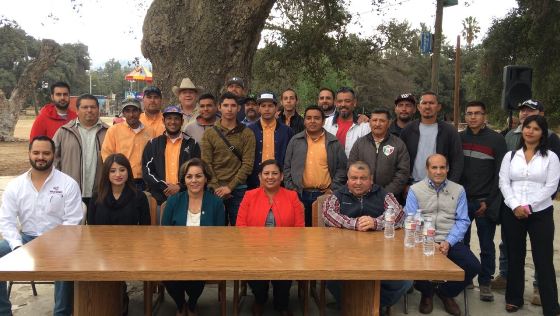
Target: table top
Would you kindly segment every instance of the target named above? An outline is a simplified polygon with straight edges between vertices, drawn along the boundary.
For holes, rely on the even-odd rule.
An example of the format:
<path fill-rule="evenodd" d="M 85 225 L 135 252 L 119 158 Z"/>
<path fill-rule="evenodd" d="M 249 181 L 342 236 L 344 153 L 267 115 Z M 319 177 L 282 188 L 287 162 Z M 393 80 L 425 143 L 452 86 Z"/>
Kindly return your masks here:
<path fill-rule="evenodd" d="M 411 249 L 404 249 L 402 231 L 397 231 L 395 239 L 385 239 L 382 232 L 359 232 L 335 228 L 200 227 L 118 226 L 59 226 L 0 259 L 0 280 L 67 280 L 90 281 L 145 280 L 263 280 L 270 279 L 323 280 L 463 280 L 464 271 L 438 252 L 433 256 L 424 256 L 420 245 Z"/>

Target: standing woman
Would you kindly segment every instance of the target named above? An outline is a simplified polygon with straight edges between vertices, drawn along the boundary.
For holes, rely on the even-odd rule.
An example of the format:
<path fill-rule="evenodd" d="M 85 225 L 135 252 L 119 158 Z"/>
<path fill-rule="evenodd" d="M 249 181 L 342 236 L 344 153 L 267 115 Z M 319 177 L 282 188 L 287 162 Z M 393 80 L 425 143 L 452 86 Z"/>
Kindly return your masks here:
<path fill-rule="evenodd" d="M 296 192 L 280 187 L 283 180 L 283 174 L 281 169 L 275 160 L 271 159 L 262 162 L 260 167 L 259 178 L 261 187 L 246 192 L 239 209 L 236 226 L 277 227 L 304 227 L 305 225 L 303 205 L 300 201 Z M 273 288 L 273 298 L 274 308 L 282 313 L 282 315 L 291 315 L 289 308 L 289 293 L 291 285 L 291 281 L 278 281 L 271 281 Z M 267 300 L 268 296 L 269 281 L 248 281 L 249 284 L 255 297 L 255 304 L 253 307 L 253 315 L 262 315 L 264 308 L 263 306 Z"/>
<path fill-rule="evenodd" d="M 103 164 L 102 171 L 97 193 L 94 193 L 90 201 L 87 214 L 87 223 L 90 225 L 150 225 L 150 217 L 148 200 L 143 192 L 137 190 L 132 180 L 132 172 L 130 162 L 123 154 L 112 154 L 106 158 Z M 126 290 L 126 283 L 123 281 L 123 315 L 128 314 L 128 303 L 129 299 Z"/>
<path fill-rule="evenodd" d="M 508 260 L 508 280 L 506 290 L 506 312 L 516 312 L 524 303 L 524 272 L 527 233 L 529 234 L 533 257 L 544 315 L 556 315 L 560 313 L 555 272 L 553 261 L 553 249 L 554 229 L 552 195 L 557 191 L 560 174 L 560 164 L 557 155 L 549 150 L 547 145 L 548 133 L 548 126 L 544 116 L 534 115 L 526 118 L 522 126 L 522 135 L 519 150 L 507 153 L 503 159 L 499 175 L 499 185 L 506 205 L 509 209 L 504 212 L 502 220 L 502 236 L 508 240 L 507 246 Z"/>
<path fill-rule="evenodd" d="M 180 168 L 179 172 L 180 176 L 179 179 L 186 185 L 186 191 L 177 193 L 169 197 L 166 203 L 161 224 L 163 226 L 225 226 L 225 213 L 223 201 L 207 189 L 207 184 L 211 177 L 207 165 L 200 158 L 193 158 L 184 163 Z M 177 307 L 176 316 L 196 315 L 195 311 L 197 302 L 204 289 L 205 281 L 163 281 L 164 284 L 169 294 L 175 302 Z M 188 296 L 188 303 L 185 299 L 185 292 Z M 189 245 L 185 245 L 188 250 Z"/>

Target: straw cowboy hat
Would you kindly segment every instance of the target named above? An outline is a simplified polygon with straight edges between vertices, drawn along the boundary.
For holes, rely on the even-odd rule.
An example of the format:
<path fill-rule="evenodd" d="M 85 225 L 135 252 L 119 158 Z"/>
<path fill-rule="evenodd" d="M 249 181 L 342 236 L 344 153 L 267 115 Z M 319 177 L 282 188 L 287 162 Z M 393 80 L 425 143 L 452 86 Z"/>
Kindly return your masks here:
<path fill-rule="evenodd" d="M 173 93 L 177 96 L 178 96 L 180 91 L 182 90 L 189 89 L 199 92 L 200 89 L 196 87 L 190 78 L 183 78 L 180 85 L 178 86 L 173 86 L 172 89 Z"/>

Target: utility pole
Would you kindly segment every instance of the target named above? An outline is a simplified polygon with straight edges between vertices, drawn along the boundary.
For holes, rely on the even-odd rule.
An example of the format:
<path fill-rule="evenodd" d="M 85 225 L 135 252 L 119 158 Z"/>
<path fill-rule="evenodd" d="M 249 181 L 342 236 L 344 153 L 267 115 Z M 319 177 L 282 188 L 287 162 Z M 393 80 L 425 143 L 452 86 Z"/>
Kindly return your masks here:
<path fill-rule="evenodd" d="M 431 90 L 437 94 L 438 92 L 439 70 L 439 63 L 441 47 L 442 31 L 442 24 L 443 14 L 444 0 L 437 0 L 436 9 L 435 25 L 435 29 L 433 45 L 432 63 L 431 74 Z"/>

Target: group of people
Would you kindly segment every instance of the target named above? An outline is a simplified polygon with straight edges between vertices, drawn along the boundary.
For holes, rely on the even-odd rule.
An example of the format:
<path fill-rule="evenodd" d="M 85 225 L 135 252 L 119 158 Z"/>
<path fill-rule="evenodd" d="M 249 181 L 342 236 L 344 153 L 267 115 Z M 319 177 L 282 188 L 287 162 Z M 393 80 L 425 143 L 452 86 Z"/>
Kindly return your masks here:
<path fill-rule="evenodd" d="M 56 226 L 81 224 L 85 215 L 89 225 L 140 225 L 302 227 L 312 225 L 312 205 L 320 195 L 329 195 L 319 209 L 325 225 L 364 232 L 383 230 L 385 209 L 396 209 L 396 226 L 401 227 L 406 214 L 412 215 L 421 208 L 423 216 L 432 218 L 436 232 L 437 249 L 465 271 L 465 280 L 435 283 L 427 281 L 383 281 L 381 287 L 381 306 L 390 308 L 413 286 L 422 294 L 419 313 L 432 313 L 434 294 L 442 300 L 445 310 L 452 315 L 462 315 L 454 298 L 478 277 L 481 301 L 493 301 L 492 286 L 506 285 L 506 311 L 515 312 L 523 306 L 524 272 L 527 232 L 530 236 L 536 271 L 535 292 L 546 316 L 560 314 L 553 258 L 554 229 L 552 199 L 558 188 L 560 173 L 560 140 L 547 126 L 542 102 L 528 99 L 519 106 L 519 127 L 512 129 L 504 136 L 487 126 L 485 103 L 478 101 L 469 102 L 465 107 L 466 130 L 460 132 L 437 118 L 442 106 L 434 92 L 422 92 L 418 104 L 413 94 L 407 93 L 395 97 L 394 117 L 387 108 L 374 109 L 369 116 L 356 113 L 357 98 L 353 89 L 344 86 L 336 91 L 321 87 L 316 103 L 298 114 L 298 96 L 294 89 L 286 89 L 277 97 L 271 91 L 248 97 L 244 80 L 235 76 L 226 82 L 224 93 L 219 97 L 203 92 L 187 77 L 172 89 L 180 103 L 162 108 L 162 92 L 152 85 L 144 90 L 143 102 L 129 98 L 121 104 L 124 121 L 109 127 L 100 120 L 99 103 L 93 95 L 84 94 L 77 99 L 77 114 L 68 108 L 70 87 L 61 81 L 51 87 L 52 103 L 45 106 L 36 120 L 30 135 L 29 157 L 31 169 L 11 182 L 5 190 L 0 211 L 0 229 L 4 238 L 0 245 L 0 257 Z M 274 288 L 274 308 L 288 316 L 291 281 L 248 281 L 255 298 L 253 315 L 262 315 L 270 282 Z M 203 281 L 163 282 L 177 306 L 177 315 L 195 315 L 197 301 L 204 289 Z M 72 311 L 72 282 L 56 282 L 54 315 L 70 315 Z M 499 276 L 493 281 L 495 270 L 494 234 L 498 223 L 503 224 Z M 470 249 L 470 225 L 476 222 L 481 251 L 479 260 Z M 0 315 L 11 314 L 5 285 L 0 284 Z M 341 300 L 341 283 L 332 281 L 326 285 L 337 302 Z M 146 192 L 158 203 L 156 218 L 151 218 Z"/>

